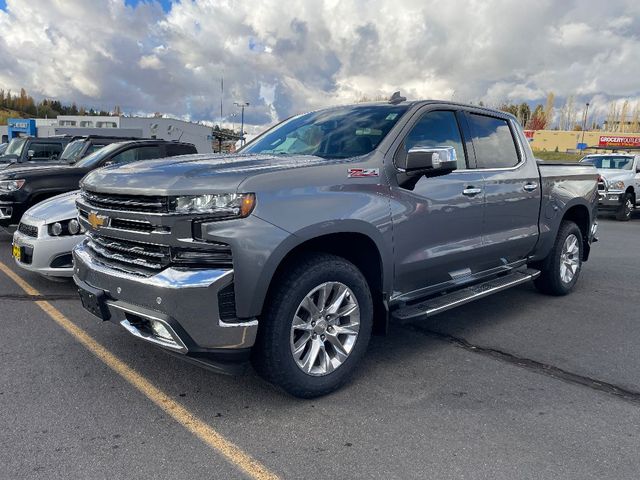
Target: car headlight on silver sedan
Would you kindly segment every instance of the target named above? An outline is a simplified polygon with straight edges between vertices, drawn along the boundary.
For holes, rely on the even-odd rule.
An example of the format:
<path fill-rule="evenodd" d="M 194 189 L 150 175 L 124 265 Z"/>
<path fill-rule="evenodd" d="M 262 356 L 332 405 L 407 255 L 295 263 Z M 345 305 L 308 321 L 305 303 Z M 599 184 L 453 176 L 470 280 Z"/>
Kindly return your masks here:
<path fill-rule="evenodd" d="M 24 179 L 17 179 L 15 180 L 4 180 L 0 181 L 0 193 L 7 193 L 19 190 L 24 185 L 25 181 Z"/>
<path fill-rule="evenodd" d="M 623 181 L 619 180 L 620 181 L 613 181 L 608 184 L 608 189 L 613 190 L 623 190 L 625 187 L 625 185 Z"/>
<path fill-rule="evenodd" d="M 196 195 L 178 196 L 173 199 L 171 203 L 171 211 L 183 214 L 206 214 L 212 217 L 222 219 L 243 218 L 249 215 L 252 211 L 255 205 L 255 194 L 251 193 L 226 193 L 224 194 L 210 194 Z"/>
<path fill-rule="evenodd" d="M 52 223 L 47 225 L 49 235 L 54 237 L 63 236 L 70 236 L 81 234 L 85 231 L 76 218 L 71 219 Z"/>

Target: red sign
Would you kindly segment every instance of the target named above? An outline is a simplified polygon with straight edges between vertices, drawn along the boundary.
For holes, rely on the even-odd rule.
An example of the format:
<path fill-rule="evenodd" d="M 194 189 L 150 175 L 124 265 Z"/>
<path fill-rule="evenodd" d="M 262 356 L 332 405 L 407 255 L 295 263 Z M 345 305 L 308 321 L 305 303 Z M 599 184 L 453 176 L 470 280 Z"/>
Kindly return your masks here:
<path fill-rule="evenodd" d="M 531 140 L 534 138 L 535 130 L 524 130 L 525 137 L 530 140 Z"/>
<path fill-rule="evenodd" d="M 640 137 L 632 136 L 599 136 L 599 146 L 604 147 L 640 147 Z"/>

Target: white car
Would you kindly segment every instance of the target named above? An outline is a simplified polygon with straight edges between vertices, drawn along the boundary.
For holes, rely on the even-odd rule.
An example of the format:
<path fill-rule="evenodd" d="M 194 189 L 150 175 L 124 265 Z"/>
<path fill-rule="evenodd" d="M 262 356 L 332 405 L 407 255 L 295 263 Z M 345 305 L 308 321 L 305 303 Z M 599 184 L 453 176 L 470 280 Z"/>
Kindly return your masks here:
<path fill-rule="evenodd" d="M 28 209 L 22 217 L 17 230 L 14 234 L 12 251 L 17 265 L 27 270 L 41 274 L 48 277 L 71 277 L 73 273 L 72 249 L 84 239 L 84 232 L 77 219 L 77 213 L 75 201 L 79 191 L 73 191 L 50 198 Z"/>

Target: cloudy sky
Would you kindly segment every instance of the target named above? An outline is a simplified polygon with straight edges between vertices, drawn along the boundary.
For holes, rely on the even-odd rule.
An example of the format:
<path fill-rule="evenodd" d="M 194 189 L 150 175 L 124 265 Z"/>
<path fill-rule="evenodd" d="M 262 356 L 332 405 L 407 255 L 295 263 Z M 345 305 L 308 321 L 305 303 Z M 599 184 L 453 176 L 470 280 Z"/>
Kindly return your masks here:
<path fill-rule="evenodd" d="M 270 0 L 248 1 L 220 0 L 0 0 L 0 88 L 16 90 L 23 87 L 37 99 L 45 96 L 110 110 L 117 104 L 127 113 L 161 112 L 196 120 L 220 118 L 220 78 L 224 76 L 224 117 L 233 112 L 233 100 L 248 100 L 247 122 L 259 125 L 327 104 L 351 102 L 363 96 L 374 97 L 400 89 L 408 98 L 438 98 L 497 104 L 505 101 L 543 103 L 548 90 L 556 93 L 560 100 L 574 94 L 580 104 L 589 101 L 604 113 L 611 98 L 640 99 L 640 1 L 636 0 L 520 0 L 437 1 L 425 0 Z"/>

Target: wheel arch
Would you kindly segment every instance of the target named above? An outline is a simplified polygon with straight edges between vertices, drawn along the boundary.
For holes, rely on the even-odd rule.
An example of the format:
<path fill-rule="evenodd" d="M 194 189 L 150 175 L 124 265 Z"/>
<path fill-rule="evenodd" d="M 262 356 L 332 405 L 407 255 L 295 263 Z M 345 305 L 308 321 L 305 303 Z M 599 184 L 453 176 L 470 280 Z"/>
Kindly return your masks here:
<path fill-rule="evenodd" d="M 567 209 L 567 210 L 563 216 L 561 222 L 567 221 L 571 221 L 575 223 L 581 231 L 583 239 L 583 260 L 587 260 L 588 258 L 590 248 L 589 243 L 589 239 L 591 220 L 591 216 L 588 208 L 582 204 L 577 204 Z"/>
<path fill-rule="evenodd" d="M 366 233 L 360 228 L 339 228 L 336 224 L 322 228 L 309 228 L 292 236 L 273 252 L 272 257 L 263 270 L 260 284 L 267 285 L 262 295 L 256 294 L 254 310 L 262 312 L 265 304 L 271 296 L 272 289 L 279 283 L 279 279 L 290 265 L 306 254 L 313 253 L 329 253 L 344 258 L 354 264 L 364 275 L 370 287 L 374 303 L 374 333 L 386 333 L 388 318 L 386 297 L 390 287 L 392 273 L 385 268 L 385 264 L 389 265 L 386 255 L 390 255 L 382 245 L 382 236 L 377 229 L 377 236 Z"/>

